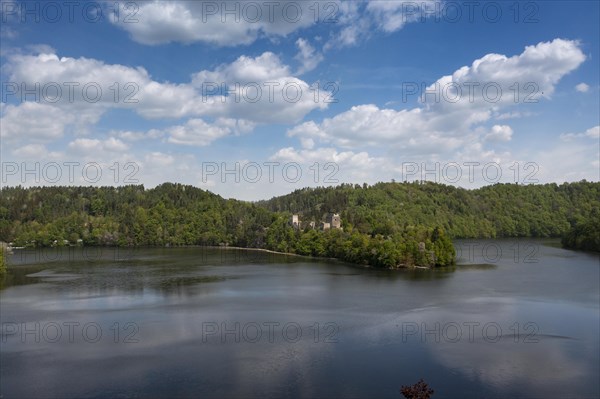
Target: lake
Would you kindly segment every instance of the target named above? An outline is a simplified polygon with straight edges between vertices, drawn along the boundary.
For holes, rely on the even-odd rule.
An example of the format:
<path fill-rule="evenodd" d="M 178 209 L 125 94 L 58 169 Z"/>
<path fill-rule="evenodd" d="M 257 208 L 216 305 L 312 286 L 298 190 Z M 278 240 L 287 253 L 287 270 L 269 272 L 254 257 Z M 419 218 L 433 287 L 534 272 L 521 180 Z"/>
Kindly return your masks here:
<path fill-rule="evenodd" d="M 599 397 L 600 255 L 561 249 L 556 240 L 456 240 L 460 264 L 452 269 L 377 271 L 337 262 L 232 249 L 200 248 L 121 249 L 75 248 L 16 251 L 9 259 L 11 266 L 0 291 L 1 350 L 0 357 L 0 393 L 2 398 L 161 397 L 245 398 L 298 397 L 401 398 L 400 388 L 423 379 L 435 390 L 433 398 L 518 397 L 528 398 Z"/>

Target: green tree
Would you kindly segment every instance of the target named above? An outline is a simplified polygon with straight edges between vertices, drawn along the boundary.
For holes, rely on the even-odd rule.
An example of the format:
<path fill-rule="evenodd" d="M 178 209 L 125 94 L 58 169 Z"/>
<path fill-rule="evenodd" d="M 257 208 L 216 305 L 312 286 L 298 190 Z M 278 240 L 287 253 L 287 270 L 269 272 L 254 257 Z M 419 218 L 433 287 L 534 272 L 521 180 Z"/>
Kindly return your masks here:
<path fill-rule="evenodd" d="M 567 248 L 600 252 L 600 217 L 594 217 L 590 220 L 578 223 L 569 230 L 562 239 L 562 245 Z"/>
<path fill-rule="evenodd" d="M 6 273 L 6 267 L 5 252 L 5 248 L 0 243 L 0 275 Z"/>

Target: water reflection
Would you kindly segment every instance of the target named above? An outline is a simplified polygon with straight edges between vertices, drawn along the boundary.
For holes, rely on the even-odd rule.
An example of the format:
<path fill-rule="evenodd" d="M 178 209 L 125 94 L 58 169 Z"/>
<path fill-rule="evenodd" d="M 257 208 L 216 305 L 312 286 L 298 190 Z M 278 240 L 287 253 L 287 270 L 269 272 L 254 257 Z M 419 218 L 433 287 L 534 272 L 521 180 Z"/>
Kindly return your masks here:
<path fill-rule="evenodd" d="M 334 262 L 231 249 L 178 248 L 133 250 L 126 254 L 106 251 L 91 258 L 73 253 L 62 254 L 62 261 L 30 253 L 13 260 L 0 292 L 1 344 L 1 394 L 7 397 L 266 397 L 294 396 L 399 398 L 399 387 L 424 377 L 436 391 L 435 397 L 598 397 L 599 307 L 598 256 L 564 250 L 536 241 L 498 241 L 479 243 L 481 247 L 497 245 L 503 253 L 490 263 L 491 256 L 474 255 L 469 261 L 449 269 L 385 271 L 368 269 Z M 537 252 L 522 252 L 516 259 L 514 249 L 529 245 L 537 245 Z M 537 342 L 524 341 L 533 330 Z M 61 339 L 55 340 L 56 325 L 62 330 Z M 461 329 L 461 338 L 456 340 L 456 325 Z M 469 326 L 475 329 L 473 339 L 469 339 Z M 534 253 L 539 262 L 529 263 Z"/>

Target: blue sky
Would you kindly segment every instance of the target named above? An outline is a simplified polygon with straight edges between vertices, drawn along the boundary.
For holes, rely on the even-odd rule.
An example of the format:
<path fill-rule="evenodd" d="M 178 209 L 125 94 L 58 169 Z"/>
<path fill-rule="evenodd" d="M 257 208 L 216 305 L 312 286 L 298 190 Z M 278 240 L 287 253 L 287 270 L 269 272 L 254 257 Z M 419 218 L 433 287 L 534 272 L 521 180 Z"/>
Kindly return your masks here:
<path fill-rule="evenodd" d="M 500 181 L 525 183 L 599 180 L 599 36 L 599 1 L 474 2 L 404 1 L 327 1 L 185 2 L 21 2 L 1 0 L 1 46 L 2 82 L 1 127 L 2 185 L 141 183 L 151 187 L 166 181 L 192 184 L 229 197 L 252 200 L 280 195 L 305 186 L 425 179 L 471 188 Z M 94 92 L 103 91 L 97 101 L 83 97 L 83 86 Z M 248 90 L 235 101 L 234 89 Z"/>

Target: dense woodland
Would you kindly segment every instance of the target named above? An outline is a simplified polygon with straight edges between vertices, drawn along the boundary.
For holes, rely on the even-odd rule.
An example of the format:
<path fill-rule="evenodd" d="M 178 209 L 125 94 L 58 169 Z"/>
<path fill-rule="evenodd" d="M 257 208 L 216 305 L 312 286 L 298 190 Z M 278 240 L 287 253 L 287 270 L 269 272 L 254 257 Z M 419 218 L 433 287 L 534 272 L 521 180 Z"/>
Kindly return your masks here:
<path fill-rule="evenodd" d="M 4 274 L 6 271 L 6 264 L 4 252 L 5 251 L 4 248 L 0 247 L 0 275 Z"/>
<path fill-rule="evenodd" d="M 596 217 L 582 223 L 578 223 L 569 230 L 562 238 L 562 243 L 564 247 L 568 248 L 600 252 L 600 217 Z"/>
<path fill-rule="evenodd" d="M 440 226 L 453 238 L 538 237 L 562 237 L 573 226 L 600 217 L 600 183 L 579 182 L 575 183 L 534 185 L 500 184 L 488 186 L 475 190 L 470 190 L 434 183 L 379 183 L 372 186 L 344 185 L 333 188 L 302 189 L 258 204 L 274 212 L 290 211 L 303 214 L 305 218 L 317 218 L 324 212 L 340 210 L 344 224 L 355 226 L 359 231 L 369 234 L 389 235 L 413 225 Z"/>
<path fill-rule="evenodd" d="M 564 237 L 576 226 L 583 226 L 600 215 L 600 183 L 579 182 L 567 184 L 529 185 L 499 184 L 475 190 L 469 190 L 433 183 L 380 183 L 372 186 L 347 184 L 336 187 L 298 190 L 288 195 L 257 203 L 229 200 L 195 187 L 176 184 L 164 184 L 150 190 L 140 186 L 110 187 L 7 187 L 0 190 L 0 241 L 12 242 L 16 246 L 94 245 L 99 246 L 141 246 L 224 245 L 267 249 L 305 255 L 332 257 L 351 262 L 379 267 L 426 266 L 445 266 L 455 261 L 451 238 L 527 237 Z M 308 227 L 308 221 L 321 222 L 329 212 L 341 213 L 343 230 L 318 231 Z M 303 222 L 300 229 L 293 228 L 289 222 L 291 213 L 299 214 Z M 583 234 L 590 234 L 586 228 L 574 242 L 577 247 Z"/>

